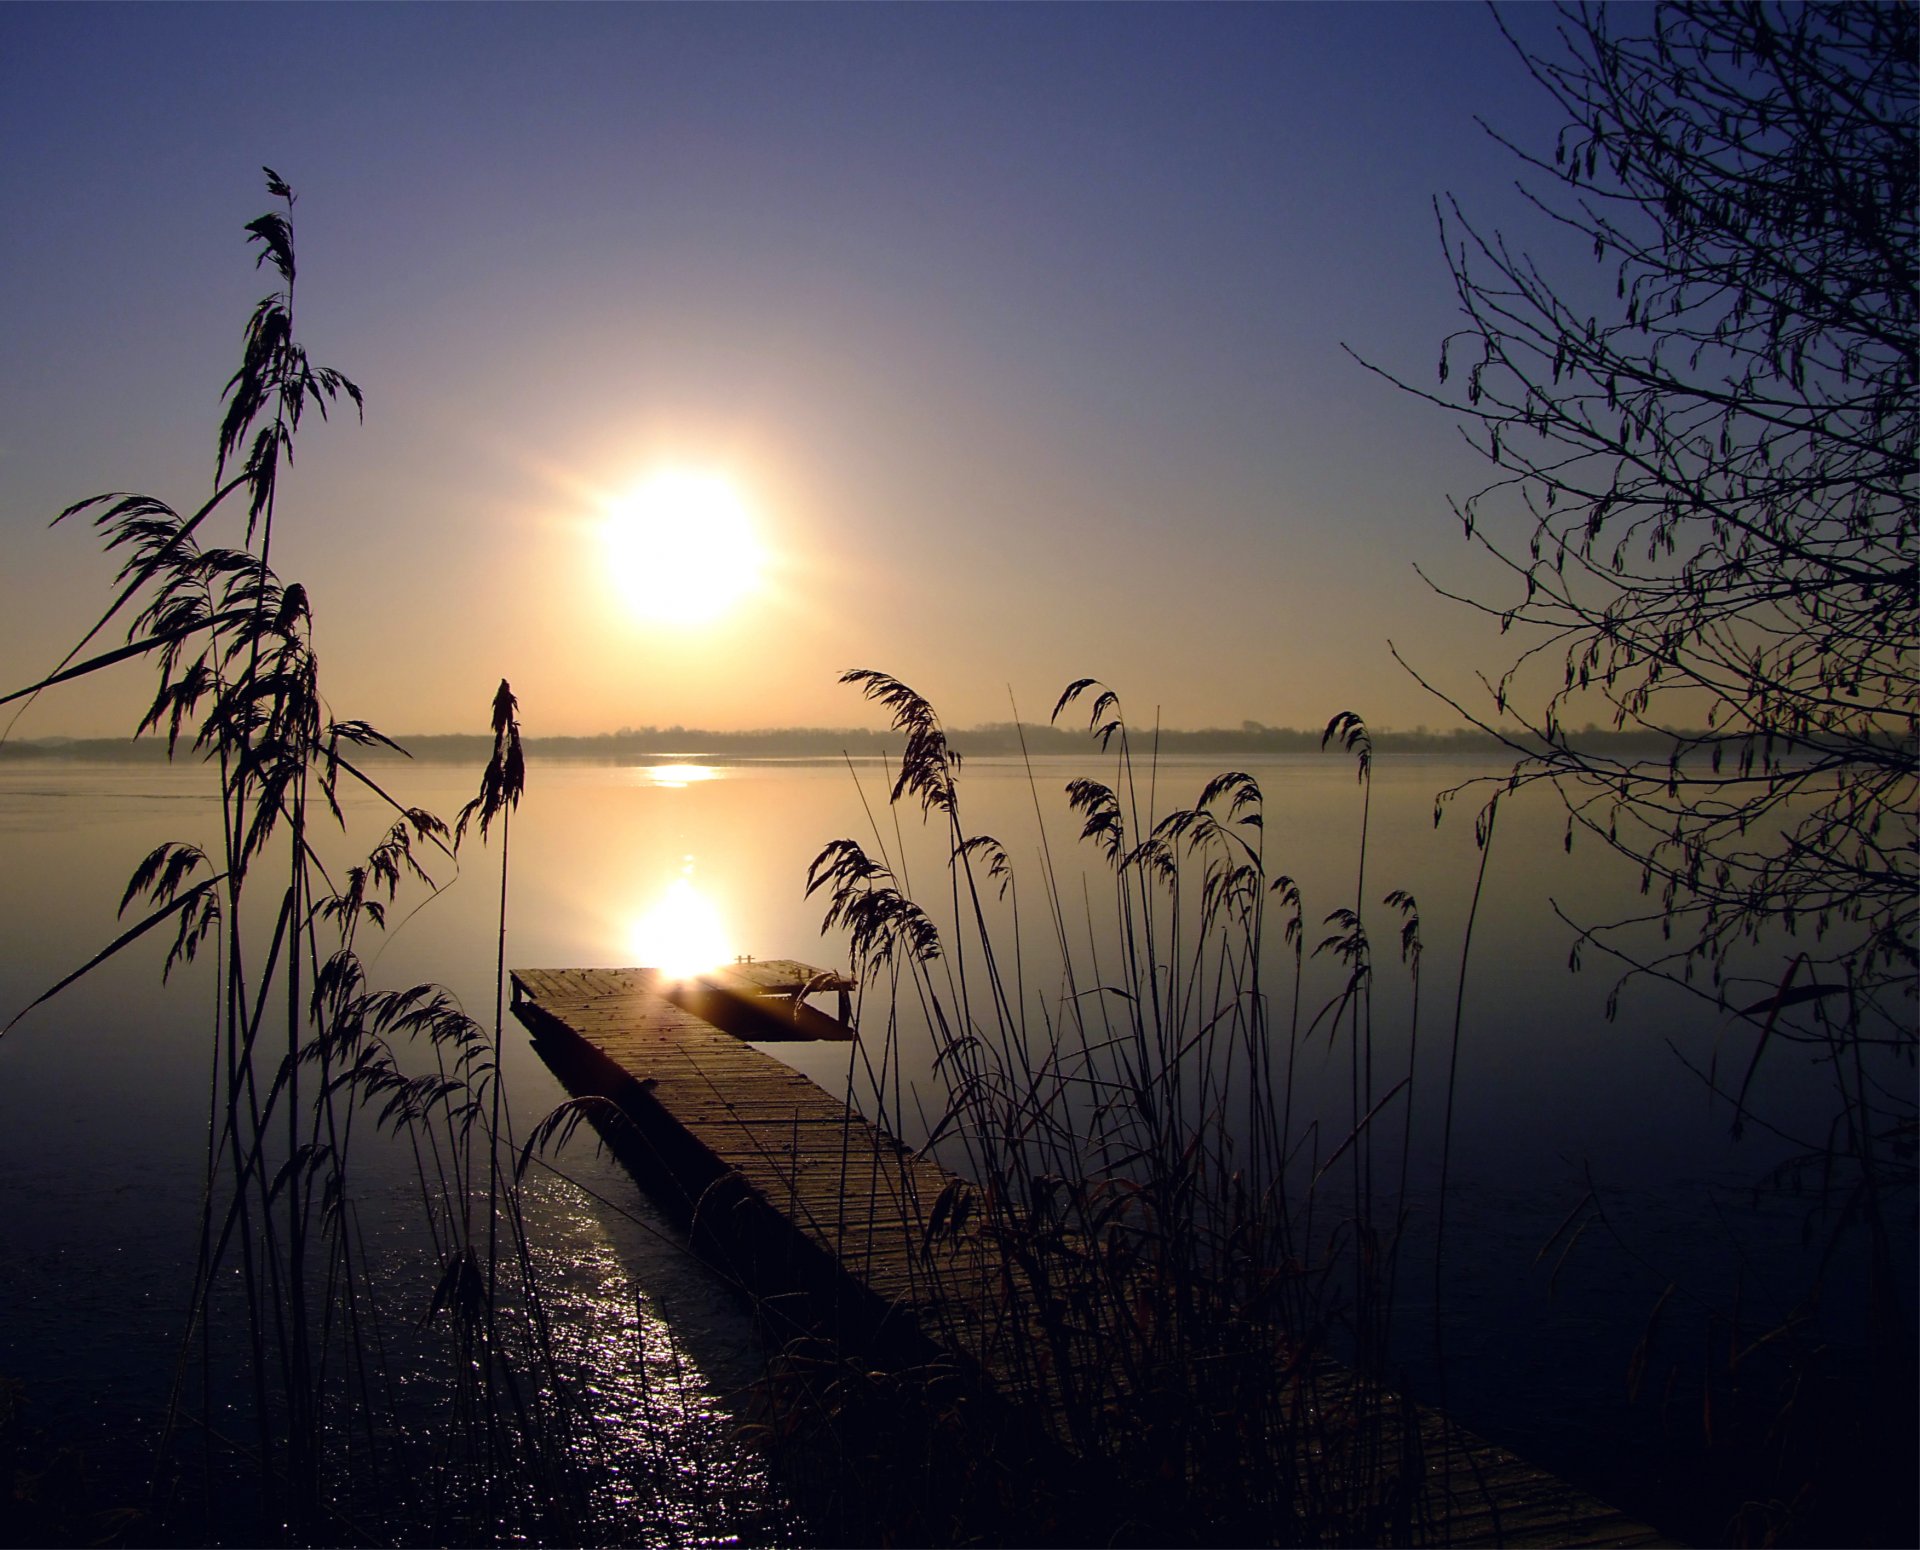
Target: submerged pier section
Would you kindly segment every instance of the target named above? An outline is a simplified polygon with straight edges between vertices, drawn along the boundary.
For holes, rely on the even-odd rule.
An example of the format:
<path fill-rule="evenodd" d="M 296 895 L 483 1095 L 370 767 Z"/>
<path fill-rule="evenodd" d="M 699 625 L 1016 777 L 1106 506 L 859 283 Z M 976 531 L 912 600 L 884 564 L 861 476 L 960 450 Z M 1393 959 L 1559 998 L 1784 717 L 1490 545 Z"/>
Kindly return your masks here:
<path fill-rule="evenodd" d="M 1017 1267 L 956 1205 L 969 1187 L 941 1166 L 912 1154 L 812 1081 L 747 1042 L 855 1037 L 845 1018 L 850 981 L 789 960 L 761 960 L 680 981 L 647 969 L 514 970 L 513 1009 L 534 1035 L 536 1048 L 574 1093 L 600 1099 L 595 1123 L 637 1180 L 686 1228 L 695 1247 L 760 1303 L 776 1324 L 860 1371 L 937 1374 L 966 1393 L 971 1444 L 1042 1465 L 1066 1498 L 1102 1494 L 1067 1423 L 1034 1385 L 1049 1346 Z M 1652 1546 L 1674 1542 L 1425 1407 L 1358 1386 L 1351 1376 L 1320 1363 L 1302 1387 L 1299 1415 L 1324 1428 L 1328 1414 L 1371 1412 L 1398 1441 L 1372 1456 L 1367 1471 L 1416 1475 L 1390 1492 L 1399 1504 L 1380 1534 L 1417 1543 Z M 1026 1501 L 1028 1535 L 1057 1538 L 1069 1524 Z M 839 1017 L 808 1005 L 808 995 L 837 996 Z"/>

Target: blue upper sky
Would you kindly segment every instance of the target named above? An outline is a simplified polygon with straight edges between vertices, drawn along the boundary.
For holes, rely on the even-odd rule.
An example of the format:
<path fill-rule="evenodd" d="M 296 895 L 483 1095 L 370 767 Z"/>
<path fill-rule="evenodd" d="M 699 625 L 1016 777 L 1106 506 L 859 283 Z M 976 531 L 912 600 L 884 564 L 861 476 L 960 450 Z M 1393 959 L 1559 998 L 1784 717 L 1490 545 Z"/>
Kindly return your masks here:
<path fill-rule="evenodd" d="M 303 441 L 274 550 L 283 575 L 308 582 L 333 705 L 399 732 L 481 727 L 492 682 L 513 678 L 532 732 L 663 724 L 852 723 L 867 713 L 833 678 L 845 666 L 884 666 L 928 692 L 955 723 L 1044 713 L 1067 678 L 1096 674 L 1169 724 L 1317 723 L 1348 705 L 1389 726 L 1448 720 L 1389 659 L 1387 637 L 1456 684 L 1500 654 L 1480 621 L 1427 595 L 1412 566 L 1490 590 L 1446 507 L 1483 472 L 1447 417 L 1366 374 L 1342 345 L 1425 384 L 1456 313 L 1431 206 L 1445 192 L 1585 283 L 1585 273 L 1512 189 L 1520 168 L 1473 120 L 1548 150 L 1559 122 L 1483 8 L 1449 3 L 1240 6 L 4 6 L 0 30 L 0 674 L 11 688 L 50 664 L 90 618 L 109 569 L 82 531 L 43 530 L 53 510 L 100 489 L 136 488 L 187 504 L 207 490 L 220 392 L 265 275 L 254 272 L 240 227 L 268 205 L 258 168 L 270 163 L 298 190 L 299 327 L 316 360 L 345 369 L 367 392 L 366 424 L 319 427 Z M 720 470 L 742 487 L 773 559 L 756 605 L 696 631 L 626 614 L 597 535 L 607 500 L 664 462 Z M 121 686 L 37 705 L 17 735 L 121 730 L 149 691 L 136 669 Z M 1546 33 L 1550 10 L 1501 13 L 1525 37 Z"/>

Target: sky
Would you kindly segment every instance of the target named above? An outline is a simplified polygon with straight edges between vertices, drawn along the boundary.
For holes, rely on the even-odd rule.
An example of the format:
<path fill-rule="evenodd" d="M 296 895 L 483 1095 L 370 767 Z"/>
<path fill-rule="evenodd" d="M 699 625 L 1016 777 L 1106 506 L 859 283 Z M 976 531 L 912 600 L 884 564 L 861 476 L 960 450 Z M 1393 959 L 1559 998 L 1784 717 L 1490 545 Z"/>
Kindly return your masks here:
<path fill-rule="evenodd" d="M 1142 724 L 1316 726 L 1346 708 L 1383 727 L 1454 724 L 1388 651 L 1462 692 L 1505 660 L 1487 621 L 1432 594 L 1415 571 L 1486 597 L 1499 585 L 1447 509 L 1487 473 L 1447 413 L 1392 388 L 1346 352 L 1430 386 L 1442 338 L 1459 321 L 1432 208 L 1441 194 L 1555 262 L 1568 258 L 1513 186 L 1522 169 L 1475 121 L 1547 149 L 1560 123 L 1482 6 L 1343 3 L 1233 6 L 0 6 L 0 498 L 0 689 L 35 681 L 98 615 L 114 568 L 84 526 L 47 522 L 74 499 L 125 488 L 191 509 L 210 491 L 221 394 L 268 272 L 255 270 L 242 227 L 269 206 L 263 163 L 293 184 L 303 342 L 365 390 L 366 414 L 304 427 L 274 533 L 275 568 L 308 587 L 328 704 L 396 734 L 483 730 L 496 681 L 512 680 L 528 733 L 879 723 L 839 672 L 879 667 L 926 693 L 951 725 L 1045 716 L 1068 680 L 1099 677 Z M 609 520 L 663 472 L 725 490 L 756 536 L 755 561 L 609 544 Z M 153 691 L 147 668 L 36 701 L 14 737 L 130 732 Z M 732 603 L 702 619 L 645 600 L 690 590 Z M 1502 11 L 1523 38 L 1549 32 L 1550 10 Z M 711 514 L 667 514 L 668 530 L 708 534 Z"/>

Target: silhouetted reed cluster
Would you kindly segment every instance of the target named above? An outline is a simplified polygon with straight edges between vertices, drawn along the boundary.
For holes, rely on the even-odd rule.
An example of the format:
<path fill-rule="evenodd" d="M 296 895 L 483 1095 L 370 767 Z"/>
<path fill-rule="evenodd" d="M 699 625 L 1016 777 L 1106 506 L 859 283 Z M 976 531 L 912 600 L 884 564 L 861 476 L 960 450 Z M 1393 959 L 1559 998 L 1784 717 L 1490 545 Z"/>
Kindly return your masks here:
<path fill-rule="evenodd" d="M 886 708 L 906 743 L 890 798 L 917 804 L 949 859 L 932 909 L 914 898 L 886 841 L 835 840 L 813 861 L 808 886 L 828 899 L 827 926 L 846 930 L 863 987 L 862 1060 L 884 1126 L 927 1139 L 960 1179 L 921 1210 L 926 1273 L 954 1287 L 946 1344 L 970 1353 L 1041 1422 L 1044 1442 L 1098 1480 L 1049 1534 L 1099 1542 L 1371 1543 L 1416 1533 L 1421 1446 L 1415 1416 L 1385 1385 L 1392 1290 L 1399 1263 L 1417 1035 L 1395 1042 L 1397 1069 L 1376 1058 L 1371 991 L 1375 962 L 1363 847 L 1373 745 L 1358 716 L 1338 716 L 1325 735 L 1354 758 L 1364 816 L 1355 896 L 1327 913 L 1314 951 L 1339 961 L 1335 996 L 1307 1017 L 1300 988 L 1313 933 L 1298 884 L 1270 864 L 1260 785 L 1243 771 L 1208 779 L 1191 806 L 1156 813 L 1153 759 L 1139 755 L 1115 694 L 1089 679 L 1068 686 L 1052 719 L 1081 703 L 1113 778 L 1071 780 L 1064 793 L 1102 881 L 1087 895 L 1041 829 L 1039 878 L 1024 885 L 999 839 L 966 828 L 959 761 L 930 703 L 885 673 L 855 671 L 845 678 Z M 1346 1111 L 1335 1127 L 1296 1102 L 1296 1071 L 1308 1038 L 1345 1043 Z M 911 1024 L 933 1039 L 934 1112 L 912 1112 L 901 1082 Z M 1421 947 L 1415 900 L 1398 891 L 1386 897 L 1406 970 L 1417 978 Z M 945 1501 L 952 1520 L 921 1525 L 935 1537 L 969 1521 L 962 1503 Z M 982 1298 L 996 1310 L 987 1328 L 964 1311 Z"/>
<path fill-rule="evenodd" d="M 1396 1392 L 1409 1359 L 1447 1391 L 1442 1329 L 1455 1102 L 1473 935 L 1506 786 L 1496 780 L 1474 823 L 1478 860 L 1446 1022 L 1421 1005 L 1422 922 L 1413 896 L 1369 881 L 1373 738 L 1358 715 L 1335 715 L 1321 739 L 1354 761 L 1359 815 L 1351 895 L 1314 910 L 1276 859 L 1258 781 L 1234 770 L 1206 779 L 1192 803 L 1165 811 L 1167 772 L 1138 747 L 1114 693 L 1089 679 L 1068 686 L 1051 719 L 1082 705 L 1108 777 L 1071 779 L 1063 792 L 1091 865 L 1051 849 L 1037 781 L 1038 873 L 1020 873 L 1001 840 L 966 826 L 960 761 L 929 701 L 884 672 L 846 674 L 906 738 L 890 803 L 917 807 L 945 862 L 935 884 L 908 885 L 905 833 L 833 841 L 814 858 L 808 888 L 827 899 L 826 926 L 846 931 L 863 992 L 857 1093 L 882 1125 L 925 1142 L 960 1178 L 922 1210 L 920 1257 L 949 1348 L 972 1354 L 1035 1425 L 998 1429 L 1006 1467 L 951 1477 L 939 1457 L 894 1459 L 944 1487 L 914 1538 L 1005 1534 L 1008 1510 L 1060 1542 L 1338 1543 L 1439 1542 L 1492 1500 L 1450 1430 Z M 1912 1238 L 1911 1136 L 1884 1121 L 1912 1067 L 1858 1058 L 1874 1041 L 1857 1022 L 1835 1028 L 1832 998 L 1794 997 L 1791 964 L 1777 992 L 1740 1013 L 1759 1035 L 1745 1068 L 1701 1073 L 1741 1125 L 1765 1126 L 1749 1088 L 1771 1040 L 1819 1048 L 1839 1096 L 1832 1131 L 1759 1185 L 1794 1192 L 1807 1213 L 1806 1294 L 1792 1307 L 1747 1302 L 1739 1285 L 1667 1287 L 1622 1366 L 1623 1388 L 1638 1396 L 1660 1372 L 1662 1420 L 1703 1474 L 1665 1504 L 1704 1534 L 1755 1542 L 1821 1530 L 1897 1543 L 1912 1506 L 1884 1484 L 1912 1433 L 1913 1341 L 1891 1248 Z M 1634 1256 L 1591 1192 L 1538 1253 L 1562 1261 L 1590 1225 Z M 965 1384 L 941 1368 L 916 1396 L 938 1425 L 955 1424 Z M 1009 1498 L 1008 1475 L 1051 1468 L 1062 1483 L 1051 1501 Z M 1406 974 L 1388 1024 L 1376 1028 L 1376 975 Z M 850 1406 L 861 1384 L 843 1371 L 812 1390 L 824 1403 Z M 1674 1321 L 1706 1335 L 1708 1360 L 1676 1354 Z M 1822 1301 L 1837 1303 L 1846 1354 L 1830 1348 Z M 1437 1154 L 1437 1177 L 1409 1180 L 1415 1150 Z M 1785 1009 L 1805 1003 L 1815 1026 L 1786 1034 Z M 1311 955 L 1336 971 L 1303 999 Z M 897 1394 L 866 1396 L 901 1413 Z"/>
<path fill-rule="evenodd" d="M 356 762 L 361 750 L 390 743 L 366 722 L 333 719 L 320 692 L 308 594 L 271 567 L 280 480 L 305 414 L 362 398 L 347 377 L 312 364 L 294 336 L 293 192 L 269 170 L 275 209 L 246 228 L 280 285 L 254 308 L 220 428 L 214 493 L 188 515 L 151 496 L 119 493 L 76 503 L 58 521 L 89 513 L 107 549 L 123 558 L 112 605 L 52 674 L 7 698 L 19 700 L 134 657 L 157 666 L 158 688 L 139 730 L 206 764 L 220 799 L 217 841 L 162 843 L 136 867 L 120 906 L 130 926 L 43 1000 L 149 934 L 171 937 L 162 976 L 211 956 L 219 990 L 209 1029 L 208 1140 L 195 1272 L 146 1532 L 172 1537 L 314 1541 L 580 1539 L 585 1492 L 573 1459 L 575 1418 L 556 1379 L 517 1188 L 497 1157 L 506 1136 L 498 1023 L 486 1030 L 435 985 L 375 989 L 361 951 L 404 887 L 433 888 L 427 867 L 450 861 L 469 820 L 501 825 L 503 922 L 507 825 L 523 781 L 514 701 L 504 682 L 494 707 L 495 758 L 457 830 L 395 797 Z M 396 1291 L 393 1265 L 369 1263 L 355 1182 L 390 1179 L 397 1163 L 411 1180 L 417 1281 Z M 383 830 L 362 858 L 340 866 L 345 793 L 356 787 L 386 810 Z M 244 508 L 239 545 L 208 543 L 216 517 Z M 126 643 L 101 650 L 95 642 L 125 616 Z"/>

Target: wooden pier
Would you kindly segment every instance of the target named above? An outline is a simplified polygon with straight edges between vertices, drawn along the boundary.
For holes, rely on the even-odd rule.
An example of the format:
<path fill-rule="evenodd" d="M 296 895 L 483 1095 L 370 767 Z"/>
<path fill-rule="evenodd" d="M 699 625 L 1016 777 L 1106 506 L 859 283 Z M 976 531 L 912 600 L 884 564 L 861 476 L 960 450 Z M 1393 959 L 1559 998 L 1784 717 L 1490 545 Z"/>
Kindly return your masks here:
<path fill-rule="evenodd" d="M 810 1080 L 745 1041 L 854 1037 L 844 1018 L 849 981 L 788 960 L 743 962 L 692 980 L 673 980 L 646 969 L 515 970 L 513 1009 L 533 1033 L 536 1048 L 574 1093 L 604 1099 L 600 1132 L 641 1184 L 688 1230 L 692 1243 L 796 1337 L 815 1339 L 850 1371 L 941 1373 L 965 1392 L 972 1436 L 1017 1440 L 1011 1452 L 1043 1466 L 1063 1495 L 1101 1496 L 1064 1421 L 1033 1389 L 1034 1353 L 1047 1344 L 1032 1322 L 1033 1294 L 1009 1297 L 1015 1271 L 955 1205 L 968 1187 L 935 1163 L 915 1156 Z M 1429 1410 L 1385 1393 L 1361 1393 L 1351 1377 L 1321 1366 L 1313 1376 L 1313 1413 L 1370 1408 L 1405 1439 L 1394 1458 L 1373 1461 L 1388 1474 L 1412 1460 L 1418 1478 L 1378 1537 L 1460 1545 L 1655 1546 L 1674 1542 Z M 1067 1531 L 1026 1502 L 1026 1538 L 1045 1541 Z M 840 997 L 839 1018 L 807 1005 L 807 995 Z"/>
<path fill-rule="evenodd" d="M 807 1078 L 745 1042 L 853 1036 L 847 1025 L 804 1003 L 807 987 L 840 995 L 848 985 L 790 960 L 766 960 L 677 981 L 645 969 L 517 970 L 512 974 L 514 1011 L 535 1035 L 535 1047 L 573 1092 L 606 1098 L 619 1117 L 601 1132 L 642 1185 L 685 1228 L 700 1251 L 797 1332 L 823 1330 L 854 1351 L 894 1363 L 923 1361 L 936 1354 L 915 1315 L 932 1292 L 907 1224 L 921 1221 L 951 1175 L 908 1152 Z"/>

